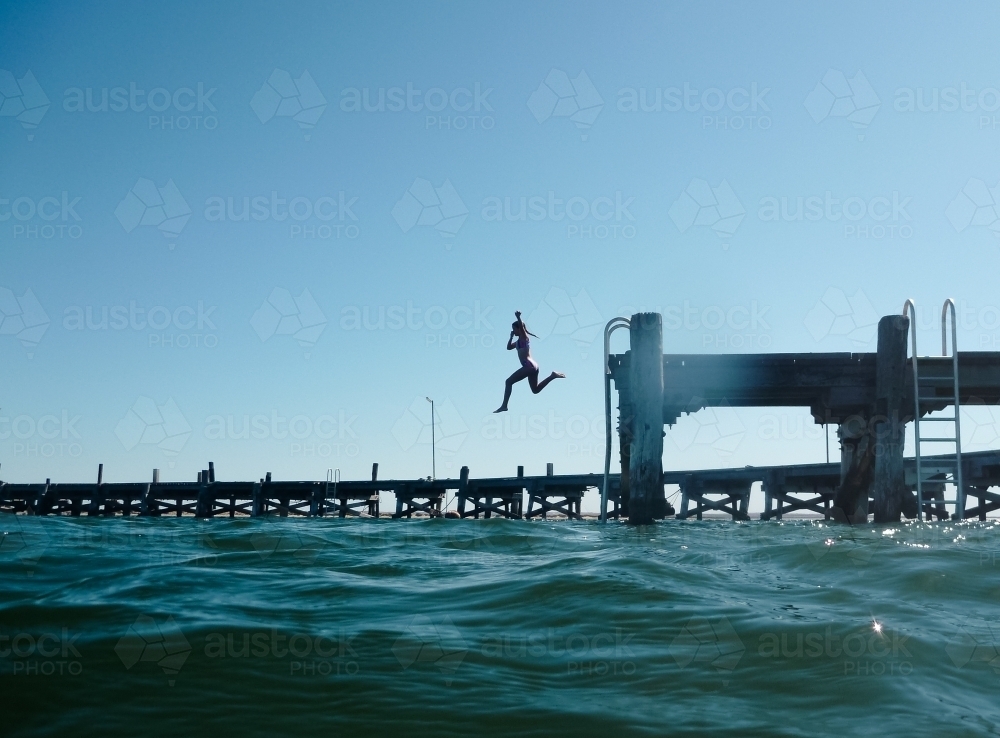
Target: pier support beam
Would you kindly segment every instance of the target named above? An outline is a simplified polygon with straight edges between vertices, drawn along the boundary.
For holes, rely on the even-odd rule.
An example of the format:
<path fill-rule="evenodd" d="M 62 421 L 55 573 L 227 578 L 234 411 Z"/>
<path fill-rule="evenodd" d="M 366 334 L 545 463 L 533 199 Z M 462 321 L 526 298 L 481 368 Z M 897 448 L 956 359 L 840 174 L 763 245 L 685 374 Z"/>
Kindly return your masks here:
<path fill-rule="evenodd" d="M 871 487 L 874 470 L 874 438 L 870 428 L 870 418 L 866 415 L 854 415 L 845 419 L 838 431 L 841 444 L 841 483 L 837 490 L 830 516 L 835 520 L 854 524 L 867 522 L 868 512 L 868 497 Z"/>
<path fill-rule="evenodd" d="M 196 517 L 201 518 L 205 518 L 212 517 L 214 501 L 209 490 L 210 478 L 208 470 L 204 470 L 198 475 L 199 488 L 196 503 Z"/>
<path fill-rule="evenodd" d="M 96 516 L 100 514 L 104 502 L 102 484 L 103 486 L 103 462 L 98 467 L 98 477 L 97 484 L 95 488 L 94 496 L 90 503 L 87 513 L 88 516 Z"/>
<path fill-rule="evenodd" d="M 878 325 L 878 336 L 876 370 L 876 406 L 873 420 L 875 441 L 874 475 L 872 487 L 874 523 L 899 522 L 901 512 L 916 513 L 915 500 L 906 500 L 913 497 L 905 485 L 903 447 L 906 411 L 905 400 L 906 360 L 909 319 L 903 316 L 883 316 Z"/>
<path fill-rule="evenodd" d="M 630 402 L 632 409 L 632 432 L 629 471 L 629 523 L 634 524 L 647 524 L 653 522 L 657 509 L 657 499 L 663 495 L 662 455 L 663 451 L 663 407 L 664 387 L 663 383 L 662 316 L 658 313 L 638 313 L 632 316 L 630 326 L 631 357 L 630 366 Z"/>

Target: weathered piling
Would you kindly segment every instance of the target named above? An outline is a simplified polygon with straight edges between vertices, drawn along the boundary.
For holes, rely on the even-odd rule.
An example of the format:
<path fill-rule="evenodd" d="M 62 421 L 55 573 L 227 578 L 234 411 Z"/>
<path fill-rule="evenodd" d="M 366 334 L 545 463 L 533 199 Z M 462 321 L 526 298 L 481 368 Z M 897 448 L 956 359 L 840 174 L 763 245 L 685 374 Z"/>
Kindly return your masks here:
<path fill-rule="evenodd" d="M 632 412 L 632 432 L 629 469 L 629 522 L 633 524 L 647 524 L 654 520 L 657 499 L 663 495 L 662 455 L 663 451 L 663 353 L 662 316 L 658 313 L 638 313 L 632 316 L 630 324 L 631 358 L 629 377 Z"/>
<path fill-rule="evenodd" d="M 874 471 L 875 443 L 869 414 L 865 412 L 850 416 L 838 428 L 841 445 L 841 482 L 837 490 L 833 506 L 832 515 L 836 521 L 853 523 L 866 522 L 868 514 L 868 502 Z"/>
<path fill-rule="evenodd" d="M 95 516 L 99 514 L 103 501 L 102 487 L 103 485 L 103 463 L 100 463 L 98 470 L 98 477 L 94 496 L 88 508 L 87 513 L 88 516 Z"/>
<path fill-rule="evenodd" d="M 254 484 L 252 491 L 252 504 L 251 513 L 252 517 L 260 517 L 263 513 L 263 494 L 262 490 L 264 479 L 262 478 Z"/>
<path fill-rule="evenodd" d="M 913 415 L 906 412 L 906 360 L 909 319 L 902 316 L 885 316 L 879 321 L 876 368 L 876 403 L 874 419 L 875 449 L 874 473 L 872 487 L 874 519 L 876 523 L 899 522 L 901 512 L 916 513 L 915 501 L 905 484 L 903 447 L 906 415 Z"/>
<path fill-rule="evenodd" d="M 469 466 L 461 466 L 460 473 L 459 488 L 457 492 L 457 511 L 460 518 L 464 515 L 468 493 L 469 479 Z"/>
<path fill-rule="evenodd" d="M 203 518 L 211 517 L 212 513 L 213 502 L 210 496 L 210 477 L 209 470 L 203 470 L 198 476 L 199 487 L 196 505 L 196 517 Z"/>

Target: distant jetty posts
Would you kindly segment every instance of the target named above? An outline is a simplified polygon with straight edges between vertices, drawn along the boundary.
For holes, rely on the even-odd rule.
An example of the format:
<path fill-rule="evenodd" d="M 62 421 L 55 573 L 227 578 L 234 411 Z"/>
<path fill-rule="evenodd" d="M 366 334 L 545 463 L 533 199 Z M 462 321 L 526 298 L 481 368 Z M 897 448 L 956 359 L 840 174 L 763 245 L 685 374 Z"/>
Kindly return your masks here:
<path fill-rule="evenodd" d="M 986 519 L 987 513 L 1000 509 L 1000 494 L 989 489 L 1000 486 L 1000 450 L 962 454 L 960 418 L 962 404 L 1000 404 L 1000 352 L 957 352 L 955 304 L 950 299 L 943 305 L 941 356 L 918 356 L 913 301 L 907 301 L 901 314 L 880 319 L 876 353 L 663 354 L 662 315 L 645 312 L 608 321 L 604 337 L 604 372 L 607 439 L 604 473 L 556 475 L 550 463 L 544 476 L 525 476 L 522 466 L 513 477 L 472 478 L 464 466 L 458 479 L 381 480 L 374 463 L 370 480 L 341 480 L 333 469 L 323 481 L 280 481 L 268 474 L 253 482 L 216 481 L 213 462 L 191 482 L 162 482 L 156 469 L 148 483 L 104 483 L 101 464 L 94 483 L 0 483 L 0 512 L 33 515 L 183 517 L 340 516 L 383 517 L 379 495 L 390 491 L 396 500 L 392 518 L 432 517 L 536 519 L 552 516 L 580 520 L 582 497 L 589 488 L 601 490 L 601 519 L 616 518 L 640 525 L 668 517 L 702 519 L 705 512 L 747 521 L 751 489 L 759 483 L 764 496 L 763 521 L 802 511 L 845 523 L 894 523 L 905 517 L 924 519 Z M 808 407 L 816 424 L 836 424 L 842 453 L 840 463 L 665 471 L 662 464 L 664 431 L 684 413 L 717 407 Z M 612 382 L 618 393 L 619 473 L 611 473 Z M 609 354 L 610 336 L 615 330 L 628 328 L 631 348 L 623 354 Z M 914 423 L 914 457 L 903 458 L 905 424 Z M 665 485 L 678 485 L 681 495 L 678 510 L 666 502 Z"/>

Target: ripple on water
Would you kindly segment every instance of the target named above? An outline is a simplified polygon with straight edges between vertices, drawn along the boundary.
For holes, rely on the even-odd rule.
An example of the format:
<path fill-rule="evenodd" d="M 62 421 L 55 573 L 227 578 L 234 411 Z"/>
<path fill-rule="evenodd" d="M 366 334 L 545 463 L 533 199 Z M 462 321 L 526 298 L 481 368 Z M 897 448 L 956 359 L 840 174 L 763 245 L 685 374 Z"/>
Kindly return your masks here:
<path fill-rule="evenodd" d="M 850 527 L 811 522 L 745 523 L 667 521 L 650 527 L 518 521 L 223 520 L 213 521 L 3 517 L 0 550 L 0 634 L 18 649 L 0 657 L 9 734 L 134 735 L 137 726 L 152 734 L 194 733 L 303 734 L 509 734 L 842 735 L 850 733 L 996 735 L 1000 728 L 995 698 L 1000 674 L 1000 628 L 997 617 L 999 532 L 995 521 Z"/>

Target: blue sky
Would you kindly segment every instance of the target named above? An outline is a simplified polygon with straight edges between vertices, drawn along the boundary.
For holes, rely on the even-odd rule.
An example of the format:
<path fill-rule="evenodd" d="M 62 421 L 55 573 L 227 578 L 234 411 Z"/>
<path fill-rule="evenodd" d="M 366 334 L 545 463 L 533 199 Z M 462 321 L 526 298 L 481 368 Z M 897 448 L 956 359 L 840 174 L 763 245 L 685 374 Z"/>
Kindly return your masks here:
<path fill-rule="evenodd" d="M 921 309 L 921 353 L 936 350 L 939 305 L 950 295 L 962 307 L 961 349 L 995 349 L 1000 342 L 994 200 L 1000 176 L 1000 70 L 993 52 L 999 10 L 986 3 L 957 12 L 943 5 L 653 4 L 345 4 L 181 3 L 148 7 L 7 3 L 0 7 L 0 58 L 7 115 L 0 115 L 0 289 L 0 358 L 6 390 L 0 398 L 0 472 L 7 481 L 91 479 L 102 461 L 109 481 L 144 479 L 158 466 L 166 479 L 190 479 L 212 459 L 222 478 L 321 478 L 334 467 L 346 478 L 366 477 L 376 460 L 384 477 L 430 473 L 429 394 L 439 407 L 438 475 L 456 475 L 464 463 L 481 476 L 526 471 L 598 471 L 603 459 L 600 329 L 608 318 L 646 308 L 665 311 L 667 352 L 874 351 L 874 323 L 912 297 Z M 664 463 L 673 469 L 824 460 L 824 434 L 801 409 L 703 412 L 668 432 Z M 502 426 L 490 415 L 517 360 L 503 349 L 514 308 L 527 316 L 541 370 L 561 369 L 570 376 L 535 397 L 518 385 Z M 993 446 L 998 426 L 991 412 L 972 410 L 965 428 L 970 449 Z M 255 217 L 239 220 L 245 197 Z"/>

